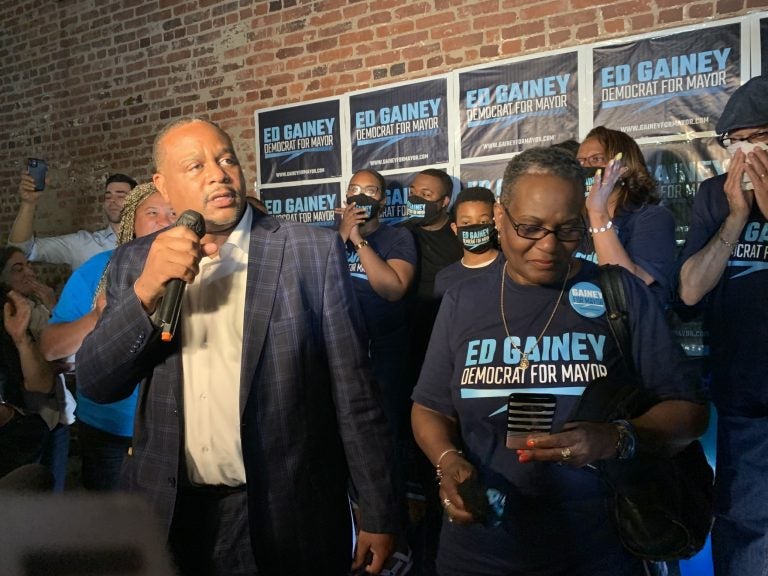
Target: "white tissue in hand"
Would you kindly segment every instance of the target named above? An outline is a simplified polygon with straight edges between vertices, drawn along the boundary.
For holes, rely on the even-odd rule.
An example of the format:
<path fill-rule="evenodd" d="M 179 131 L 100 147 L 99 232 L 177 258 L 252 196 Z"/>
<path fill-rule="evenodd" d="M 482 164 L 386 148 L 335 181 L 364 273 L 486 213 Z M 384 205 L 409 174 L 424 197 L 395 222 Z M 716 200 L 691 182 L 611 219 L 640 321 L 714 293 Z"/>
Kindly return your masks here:
<path fill-rule="evenodd" d="M 768 151 L 768 144 L 760 142 L 758 143 L 752 143 L 745 141 L 741 141 L 732 144 L 727 147 L 728 153 L 733 157 L 739 149 L 746 155 L 755 149 L 758 148 Z M 748 173 L 744 172 L 742 182 L 742 188 L 745 190 L 753 190 L 754 188 Z"/>

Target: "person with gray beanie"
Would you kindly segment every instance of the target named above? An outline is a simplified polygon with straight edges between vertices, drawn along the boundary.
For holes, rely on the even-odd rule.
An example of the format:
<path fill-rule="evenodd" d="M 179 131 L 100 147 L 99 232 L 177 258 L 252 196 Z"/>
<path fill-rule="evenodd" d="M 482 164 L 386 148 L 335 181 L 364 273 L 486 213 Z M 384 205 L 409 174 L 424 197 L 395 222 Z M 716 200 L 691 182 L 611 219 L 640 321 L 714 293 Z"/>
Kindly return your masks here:
<path fill-rule="evenodd" d="M 712 399 L 718 411 L 715 523 L 712 534 L 712 552 L 716 576 L 765 573 L 768 566 L 768 436 L 768 346 L 768 307 L 765 296 L 768 291 L 768 76 L 751 78 L 730 97 L 716 126 L 719 143 L 732 154 L 728 172 L 704 181 L 699 188 L 682 257 L 679 291 L 681 299 L 688 305 L 703 304 L 705 313 L 705 330 L 709 331 Z"/>

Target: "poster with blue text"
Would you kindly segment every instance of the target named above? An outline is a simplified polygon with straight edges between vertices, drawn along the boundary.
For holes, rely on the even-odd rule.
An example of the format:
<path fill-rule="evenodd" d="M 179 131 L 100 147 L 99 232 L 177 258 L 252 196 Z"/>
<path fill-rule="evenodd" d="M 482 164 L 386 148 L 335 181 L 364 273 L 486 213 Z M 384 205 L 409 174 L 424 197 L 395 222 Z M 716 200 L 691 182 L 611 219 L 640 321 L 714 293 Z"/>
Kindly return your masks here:
<path fill-rule="evenodd" d="M 341 206 L 341 196 L 339 182 L 290 186 L 286 187 L 261 188 L 261 198 L 270 214 L 283 219 L 324 226 L 333 226 L 336 212 Z"/>
<path fill-rule="evenodd" d="M 340 107 L 338 99 L 264 111 L 256 113 L 257 143 L 260 159 L 260 182 L 263 184 L 337 177 L 341 175 Z"/>
<path fill-rule="evenodd" d="M 713 130 L 727 100 L 740 83 L 740 24 L 729 25 L 685 32 L 618 45 L 594 48 L 593 53 L 594 91 L 594 125 L 603 125 L 626 132 L 634 138 L 681 134 Z"/>
<path fill-rule="evenodd" d="M 549 145 L 578 136 L 578 103 L 577 52 L 570 52 L 459 73 L 459 112 L 461 120 L 461 158 L 467 158 L 518 152 L 526 148 Z"/>
<path fill-rule="evenodd" d="M 432 80 L 351 95 L 349 99 L 352 154 L 352 172 L 365 168 L 372 168 L 379 171 L 446 163 L 449 159 L 447 127 L 448 123 L 447 82 L 446 78 Z"/>
<path fill-rule="evenodd" d="M 491 189 L 498 198 L 501 194 L 502 184 L 504 173 L 510 158 L 494 160 L 485 162 L 463 163 L 460 170 L 460 177 L 463 188 L 478 187 L 483 187 Z"/>
<path fill-rule="evenodd" d="M 719 146 L 715 137 L 705 137 L 685 141 L 658 143 L 645 143 L 640 146 L 650 174 L 658 183 L 657 192 L 660 198 L 660 203 L 668 208 L 674 215 L 676 228 L 676 241 L 678 248 L 682 247 L 689 227 L 694 199 L 700 185 L 705 180 L 726 172 L 730 158 L 726 150 Z"/>

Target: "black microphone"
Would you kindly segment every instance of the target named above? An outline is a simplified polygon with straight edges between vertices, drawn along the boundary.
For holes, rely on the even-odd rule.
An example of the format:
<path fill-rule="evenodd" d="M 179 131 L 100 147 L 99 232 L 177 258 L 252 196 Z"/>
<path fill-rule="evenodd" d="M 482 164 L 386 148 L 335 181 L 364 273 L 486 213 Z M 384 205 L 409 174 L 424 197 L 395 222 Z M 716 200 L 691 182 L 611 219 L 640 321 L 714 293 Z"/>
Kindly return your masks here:
<path fill-rule="evenodd" d="M 38 464 L 27 464 L 19 467 L 8 473 L 0 479 L 0 492 L 4 491 L 21 492 L 45 492 L 52 491 L 54 484 L 54 478 L 49 469 L 42 465 Z"/>
<path fill-rule="evenodd" d="M 161 340 L 167 342 L 171 341 L 177 328 L 186 281 L 178 278 L 167 281 L 166 290 L 157 311 L 156 322 L 162 327 Z M 179 216 L 175 226 L 185 226 L 194 232 L 201 239 L 206 233 L 205 222 L 201 214 L 193 210 L 187 210 Z"/>

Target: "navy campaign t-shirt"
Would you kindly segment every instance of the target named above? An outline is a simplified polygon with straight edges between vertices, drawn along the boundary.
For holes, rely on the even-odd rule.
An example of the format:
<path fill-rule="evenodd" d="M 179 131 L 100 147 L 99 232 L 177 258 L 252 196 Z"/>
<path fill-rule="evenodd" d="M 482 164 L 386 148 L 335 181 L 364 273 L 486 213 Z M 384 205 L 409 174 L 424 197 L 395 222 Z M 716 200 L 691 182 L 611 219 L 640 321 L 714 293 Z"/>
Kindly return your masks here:
<path fill-rule="evenodd" d="M 508 396 L 515 392 L 553 394 L 557 401 L 552 430 L 558 431 L 568 419 L 588 383 L 609 373 L 627 376 L 609 327 L 595 265 L 583 261 L 577 274 L 567 282 L 563 297 L 544 336 L 536 342 L 552 311 L 562 286 L 519 285 L 506 277 L 504 307 L 509 338 L 500 311 L 500 286 L 503 272 L 474 276 L 449 289 L 444 295 L 420 377 L 412 397 L 415 402 L 458 420 L 466 457 L 477 467 L 483 484 L 507 494 L 504 519 L 499 527 L 445 525 L 441 541 L 441 554 L 447 554 L 456 573 L 478 573 L 477 564 L 480 558 L 490 574 L 631 574 L 638 561 L 624 552 L 609 524 L 600 479 L 587 468 L 576 469 L 549 462 L 519 463 L 516 451 L 505 447 Z M 633 357 L 645 386 L 662 399 L 698 400 L 696 379 L 683 367 L 684 354 L 673 339 L 656 298 L 640 280 L 626 271 L 623 276 L 628 305 Z M 528 353 L 530 366 L 524 370 L 518 367 L 521 354 L 511 343 Z"/>
<path fill-rule="evenodd" d="M 371 337 L 389 333 L 406 325 L 407 317 L 404 299 L 394 302 L 388 301 L 377 294 L 371 286 L 366 272 L 360 261 L 359 255 L 348 241 L 346 248 L 348 264 L 354 290 L 363 313 L 368 331 Z M 414 239 L 408 231 L 402 228 L 394 228 L 382 222 L 377 229 L 365 238 L 371 248 L 385 261 L 395 259 L 401 260 L 417 266 L 417 253 Z"/>
<path fill-rule="evenodd" d="M 467 267 L 460 261 L 454 263 L 439 271 L 435 277 L 434 294 L 436 298 L 442 298 L 447 289 L 457 283 L 474 276 L 487 273 L 494 274 L 498 274 L 505 261 L 503 253 L 499 251 L 496 257 L 493 261 L 482 267 Z"/>
<path fill-rule="evenodd" d="M 727 266 L 714 289 L 709 293 L 705 327 L 709 330 L 713 401 L 721 412 L 732 415 L 765 417 L 768 413 L 768 386 L 765 381 L 768 370 L 768 255 L 768 223 L 755 202 L 750 215 L 728 260 Z M 703 248 L 717 232 L 729 213 L 729 207 L 723 188 L 727 173 L 704 181 L 695 198 L 690 227 L 681 257 L 683 262 Z"/>
<path fill-rule="evenodd" d="M 650 204 L 639 206 L 634 205 L 619 209 L 613 219 L 612 231 L 602 233 L 616 233 L 629 258 L 654 278 L 655 282 L 650 287 L 663 306 L 670 301 L 670 291 L 675 271 L 676 248 L 674 215 L 666 207 Z M 599 264 L 590 238 L 585 238 L 584 247 L 575 255 Z"/>

